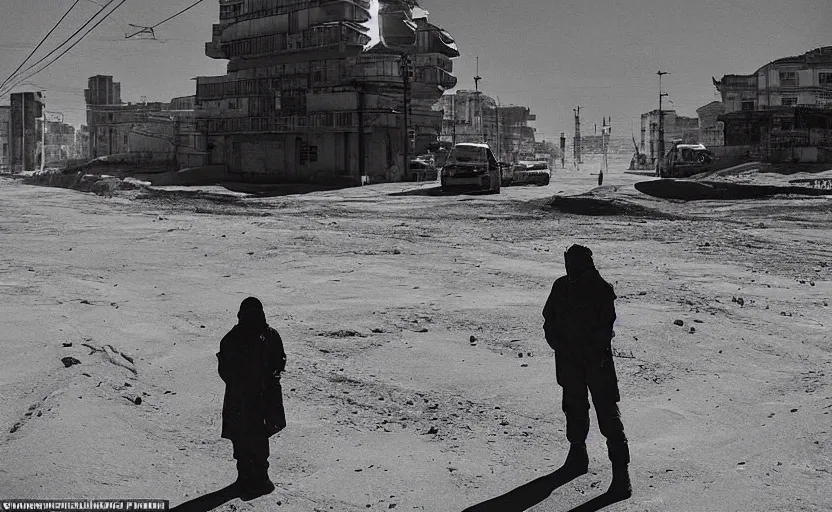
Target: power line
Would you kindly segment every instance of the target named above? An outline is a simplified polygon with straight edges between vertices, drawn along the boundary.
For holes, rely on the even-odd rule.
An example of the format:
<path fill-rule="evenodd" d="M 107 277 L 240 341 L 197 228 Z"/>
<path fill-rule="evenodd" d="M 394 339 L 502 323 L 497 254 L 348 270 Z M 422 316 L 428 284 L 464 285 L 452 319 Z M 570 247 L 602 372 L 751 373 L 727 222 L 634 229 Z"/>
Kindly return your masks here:
<path fill-rule="evenodd" d="M 47 59 L 65 45 L 71 40 L 92 22 L 95 18 L 116 0 L 108 0 L 107 4 L 100 9 L 72 34 L 51 51 L 39 60 L 24 70 L 20 74 L 26 73 Z M 105 15 L 105 19 L 109 15 Z M 10 76 L 10 81 L 12 78 Z M 83 38 L 84 36 L 80 37 Z"/>
<path fill-rule="evenodd" d="M 76 0 L 57 22 L 46 34 L 35 47 L 20 64 L 0 85 L 0 89 L 9 82 L 12 78 L 25 64 L 35 53 L 58 26 L 69 14 L 80 1 L 81 0 Z"/>
<path fill-rule="evenodd" d="M 155 40 L 155 35 L 153 30 L 159 26 L 182 14 L 196 6 L 205 0 L 198 0 L 192 4 L 178 12 L 159 22 L 151 26 L 130 25 L 132 26 L 141 29 L 136 32 L 125 37 L 128 39 L 140 34 L 149 32 Z"/>
<path fill-rule="evenodd" d="M 27 80 L 45 69 L 75 47 L 88 34 L 96 28 L 107 19 L 107 17 L 111 14 L 127 1 L 125 0 L 121 0 L 113 9 L 97 22 L 66 49 L 53 59 L 41 68 L 23 78 L 12 85 L 7 87 L 6 92 L 23 81 Z M 107 5 L 108 6 L 116 0 L 110 0 Z M 91 22 L 98 14 L 97 12 L 90 20 Z M 89 20 L 83 27 L 89 24 Z M 34 65 L 26 69 L 31 69 Z M 1 91 L 0 94 L 4 94 Z"/>

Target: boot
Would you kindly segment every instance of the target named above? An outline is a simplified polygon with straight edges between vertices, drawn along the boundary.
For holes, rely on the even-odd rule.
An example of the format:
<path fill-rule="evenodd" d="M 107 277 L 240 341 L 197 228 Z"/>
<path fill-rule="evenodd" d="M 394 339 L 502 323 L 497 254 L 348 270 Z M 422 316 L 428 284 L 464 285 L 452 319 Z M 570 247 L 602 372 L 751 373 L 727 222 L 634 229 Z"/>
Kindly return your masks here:
<path fill-rule="evenodd" d="M 244 501 L 249 501 L 262 496 L 269 494 L 275 490 L 275 486 L 268 476 L 268 472 L 260 472 L 257 476 L 246 481 L 241 491 L 241 499 Z"/>
<path fill-rule="evenodd" d="M 617 501 L 625 500 L 632 496 L 632 487 L 628 470 L 628 466 L 625 464 L 613 465 L 613 475 L 612 482 L 606 494 Z"/>
<path fill-rule="evenodd" d="M 568 476 L 575 477 L 583 475 L 588 472 L 588 455 L 586 445 L 585 443 L 574 443 L 570 445 L 570 449 L 562 469 L 564 469 Z"/>

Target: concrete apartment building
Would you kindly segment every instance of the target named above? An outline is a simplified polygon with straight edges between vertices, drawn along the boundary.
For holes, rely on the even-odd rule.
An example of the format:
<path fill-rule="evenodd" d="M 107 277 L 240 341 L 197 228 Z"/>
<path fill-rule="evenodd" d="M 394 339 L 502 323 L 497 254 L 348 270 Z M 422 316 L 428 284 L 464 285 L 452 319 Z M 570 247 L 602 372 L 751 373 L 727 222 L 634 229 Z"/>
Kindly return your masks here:
<path fill-rule="evenodd" d="M 726 112 L 717 118 L 724 123 L 724 141 L 726 146 L 747 147 L 756 156 L 769 161 L 832 162 L 832 45 L 815 49 L 798 56 L 776 59 L 748 75 L 726 75 L 720 80 L 713 80 L 715 86 L 722 96 Z"/>
<path fill-rule="evenodd" d="M 458 143 L 487 143 L 500 161 L 513 163 L 525 159 L 534 159 L 535 129 L 528 124 L 536 119 L 528 107 L 510 105 L 504 106 L 498 105 L 495 100 L 479 91 L 459 90 L 452 94 L 446 94 L 434 106 L 434 110 L 443 112 L 441 141 L 450 145 Z"/>
<path fill-rule="evenodd" d="M 663 117 L 664 145 L 665 149 L 669 149 L 674 140 L 681 140 L 686 143 L 699 143 L 699 119 L 695 118 L 677 115 L 676 111 L 662 109 Z M 650 162 L 654 163 L 659 157 L 659 110 L 657 109 L 641 115 L 640 136 L 640 152 L 649 156 Z"/>
<path fill-rule="evenodd" d="M 361 183 L 366 181 L 401 180 L 405 153 L 412 157 L 425 151 L 430 143 L 438 141 L 443 116 L 431 108 L 445 90 L 456 86 L 451 59 L 460 55 L 449 33 L 428 22 L 428 13 L 411 0 L 220 0 L 219 24 L 213 24 L 212 41 L 206 44 L 206 56 L 228 60 L 227 75 L 197 78 L 196 107 L 197 130 L 205 135 L 206 164 L 222 164 L 241 180 L 276 182 L 308 181 Z M 407 129 L 404 122 L 407 107 Z"/>
<path fill-rule="evenodd" d="M 37 151 L 42 139 L 41 124 L 36 118 L 42 117 L 45 103 L 42 93 L 38 92 L 11 93 L 9 112 L 9 168 L 13 172 L 31 171 L 35 169 Z"/>
<path fill-rule="evenodd" d="M 88 152 L 82 155 L 94 158 L 109 155 L 130 153 L 144 160 L 169 163 L 171 167 L 187 167 L 203 165 L 205 158 L 205 135 L 197 131 L 194 112 L 196 99 L 194 95 L 174 98 L 169 102 L 156 102 L 124 103 L 121 98 L 121 84 L 113 81 L 113 76 L 98 75 L 89 78 L 85 96 L 87 107 L 87 126 L 81 142 L 88 136 Z"/>

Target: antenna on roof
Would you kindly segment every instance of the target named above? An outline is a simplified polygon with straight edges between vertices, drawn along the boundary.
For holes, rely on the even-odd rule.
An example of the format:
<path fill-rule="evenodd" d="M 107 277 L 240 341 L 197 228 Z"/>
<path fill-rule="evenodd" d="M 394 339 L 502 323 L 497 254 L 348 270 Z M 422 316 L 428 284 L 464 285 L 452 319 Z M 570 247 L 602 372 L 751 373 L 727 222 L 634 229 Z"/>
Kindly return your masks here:
<path fill-rule="evenodd" d="M 474 77 L 475 85 L 475 89 L 478 93 L 478 84 L 481 79 L 482 79 L 479 75 L 478 69 L 479 67 L 478 62 L 479 64 L 479 59 L 477 55 L 476 60 L 476 72 Z"/>

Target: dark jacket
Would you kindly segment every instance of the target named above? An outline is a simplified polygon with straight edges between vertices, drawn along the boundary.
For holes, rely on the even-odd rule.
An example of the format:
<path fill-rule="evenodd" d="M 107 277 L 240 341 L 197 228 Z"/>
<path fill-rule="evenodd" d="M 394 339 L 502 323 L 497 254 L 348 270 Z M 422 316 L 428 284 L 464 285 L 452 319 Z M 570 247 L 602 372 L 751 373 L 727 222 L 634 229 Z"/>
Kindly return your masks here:
<path fill-rule="evenodd" d="M 574 269 L 572 275 L 563 276 L 555 281 L 543 310 L 545 335 L 548 343 L 556 352 L 558 356 L 572 356 L 584 358 L 598 356 L 609 351 L 616 317 L 614 302 L 616 296 L 611 285 L 607 283 L 591 263 L 583 268 Z"/>
<path fill-rule="evenodd" d="M 284 371 L 286 364 L 286 356 L 281 338 L 278 332 L 267 325 L 263 328 L 245 328 L 238 324 L 221 340 L 218 356 L 218 373 L 226 385 L 223 403 L 221 437 L 233 440 L 244 436 L 264 434 L 270 436 L 286 427 L 280 382 L 280 374 Z"/>

